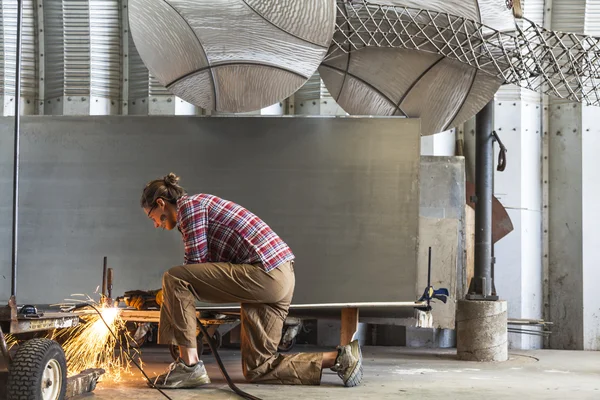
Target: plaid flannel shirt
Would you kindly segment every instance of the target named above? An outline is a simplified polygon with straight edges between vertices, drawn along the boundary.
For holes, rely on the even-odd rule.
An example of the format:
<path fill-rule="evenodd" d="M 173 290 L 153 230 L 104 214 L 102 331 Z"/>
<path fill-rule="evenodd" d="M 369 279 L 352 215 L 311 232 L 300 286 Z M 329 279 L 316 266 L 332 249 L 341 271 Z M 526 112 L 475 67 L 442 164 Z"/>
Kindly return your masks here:
<path fill-rule="evenodd" d="M 295 258 L 289 247 L 268 225 L 251 212 L 239 205 L 212 195 L 200 194 L 189 196 L 182 196 L 177 202 L 177 217 L 178 227 L 183 237 L 185 251 L 184 264 L 196 264 L 210 262 L 229 262 L 235 264 L 251 264 L 260 263 L 267 272 L 271 271 L 286 261 L 290 261 Z"/>

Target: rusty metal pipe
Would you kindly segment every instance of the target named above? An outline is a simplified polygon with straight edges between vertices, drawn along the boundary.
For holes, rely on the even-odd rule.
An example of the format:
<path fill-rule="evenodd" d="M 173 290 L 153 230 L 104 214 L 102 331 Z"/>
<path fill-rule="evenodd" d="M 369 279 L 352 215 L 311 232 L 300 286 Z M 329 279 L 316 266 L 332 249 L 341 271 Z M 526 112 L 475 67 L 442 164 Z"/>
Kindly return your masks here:
<path fill-rule="evenodd" d="M 112 268 L 108 268 L 107 271 L 107 283 L 106 281 L 107 289 L 107 298 L 111 300 L 112 300 L 113 279 L 113 270 Z"/>

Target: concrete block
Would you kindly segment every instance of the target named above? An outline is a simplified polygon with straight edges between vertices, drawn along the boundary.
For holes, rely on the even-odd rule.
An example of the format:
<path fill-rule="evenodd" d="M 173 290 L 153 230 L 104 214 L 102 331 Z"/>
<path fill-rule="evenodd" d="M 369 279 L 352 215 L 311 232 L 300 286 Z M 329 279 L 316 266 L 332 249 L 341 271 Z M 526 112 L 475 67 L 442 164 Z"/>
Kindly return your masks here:
<path fill-rule="evenodd" d="M 458 304 L 456 321 L 457 325 L 457 351 L 459 359 L 469 361 L 506 361 L 508 357 L 507 326 L 507 301 L 481 301 L 459 300 Z"/>
<path fill-rule="evenodd" d="M 428 328 L 406 327 L 406 347 L 445 348 L 453 348 L 456 344 L 456 334 L 454 330 L 448 329 Z"/>
<path fill-rule="evenodd" d="M 319 319 L 317 323 L 317 342 L 318 346 L 336 346 L 340 344 L 341 328 L 341 322 L 338 320 L 329 320 Z M 358 331 L 357 338 L 361 346 L 365 344 L 365 340 L 367 336 L 367 323 L 358 323 Z"/>

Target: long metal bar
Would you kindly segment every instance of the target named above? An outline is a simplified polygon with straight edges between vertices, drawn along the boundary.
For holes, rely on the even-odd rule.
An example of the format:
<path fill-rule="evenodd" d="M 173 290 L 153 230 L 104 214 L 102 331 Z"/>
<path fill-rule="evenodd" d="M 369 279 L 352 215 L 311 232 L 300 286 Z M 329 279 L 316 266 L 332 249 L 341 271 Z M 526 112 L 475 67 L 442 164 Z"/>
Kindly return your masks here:
<path fill-rule="evenodd" d="M 492 209 L 493 187 L 493 165 L 494 161 L 493 148 L 493 101 L 491 101 L 476 115 L 476 186 L 475 191 L 476 195 L 475 218 L 475 250 L 474 259 L 475 263 L 474 276 L 470 285 L 467 298 L 475 300 L 489 299 L 496 300 L 497 296 L 492 296 Z"/>
<path fill-rule="evenodd" d="M 16 44 L 16 59 L 15 82 L 15 97 L 14 102 L 15 106 L 14 123 L 14 155 L 13 178 L 13 214 L 12 237 L 12 254 L 11 287 L 11 296 L 16 298 L 17 286 L 18 245 L 18 210 L 19 188 L 19 173 L 20 139 L 20 106 L 21 70 L 22 26 L 23 0 L 17 0 L 17 21 Z"/>
<path fill-rule="evenodd" d="M 365 302 L 343 303 L 324 303 L 302 304 L 290 304 L 290 310 L 332 309 L 353 308 L 402 308 L 406 307 L 409 308 L 427 306 L 427 301 L 416 301 L 414 302 Z M 202 306 L 197 308 L 198 311 L 228 311 L 239 310 L 240 306 Z"/>
<path fill-rule="evenodd" d="M 103 269 L 102 282 L 102 286 L 101 293 L 102 297 L 106 297 L 107 293 L 107 259 L 106 255 L 103 259 Z"/>

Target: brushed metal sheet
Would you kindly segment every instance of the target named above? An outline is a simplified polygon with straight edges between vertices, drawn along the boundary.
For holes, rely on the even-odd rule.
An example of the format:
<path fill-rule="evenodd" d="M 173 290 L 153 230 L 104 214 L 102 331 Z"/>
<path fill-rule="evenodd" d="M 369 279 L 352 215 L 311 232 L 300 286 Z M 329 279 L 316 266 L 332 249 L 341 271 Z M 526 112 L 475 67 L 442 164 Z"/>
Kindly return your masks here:
<path fill-rule="evenodd" d="M 248 6 L 243 0 L 220 0 L 217 6 L 214 1 L 200 0 L 170 0 L 172 4 L 190 25 L 200 40 L 211 65 L 226 63 L 250 62 L 258 64 L 276 66 L 296 73 L 308 79 L 315 71 L 327 52 L 327 48 L 309 43 L 286 32 L 286 26 L 279 27 L 275 26 Z M 328 17 L 332 24 L 335 19 L 333 11 Z M 322 11 L 327 10 L 324 6 L 329 0 L 322 3 Z M 334 34 L 331 29 L 329 41 Z M 307 8 L 302 8 L 305 13 Z"/>
<path fill-rule="evenodd" d="M 493 79 L 487 74 L 481 71 L 477 71 L 473 84 L 463 105 L 455 117 L 445 128 L 448 129 L 455 127 L 471 118 L 485 106 L 494 96 L 502 84 L 500 81 Z"/>
<path fill-rule="evenodd" d="M 413 301 L 417 298 L 416 281 L 419 205 L 419 121 L 400 118 L 326 118 L 104 117 L 24 117 L 22 123 L 19 301 L 44 304 L 60 301 L 75 293 L 93 293 L 100 282 L 103 256 L 108 256 L 108 265 L 115 271 L 115 295 L 130 289 L 159 288 L 163 271 L 183 261 L 183 246 L 179 234 L 155 229 L 138 205 L 144 183 L 173 171 L 182 177 L 181 183 L 190 193 L 207 192 L 238 202 L 264 219 L 291 247 L 297 257 L 295 304 L 386 301 Z M 10 267 L 10 190 L 0 191 L 0 275 L 8 276 Z M 10 187 L 12 163 L 12 118 L 1 118 L 0 123 L 0 185 Z M 9 280 L 0 279 L 0 295 L 8 293 Z"/>
<path fill-rule="evenodd" d="M 200 42 L 193 32 L 179 13 L 164 0 L 130 0 L 129 5 L 130 9 L 129 16 L 131 33 L 137 50 L 151 74 L 155 76 L 162 84 L 166 85 L 187 74 L 209 65 L 203 49 Z"/>
<path fill-rule="evenodd" d="M 327 64 L 321 64 L 318 70 L 320 77 L 326 85 L 328 91 L 334 100 L 338 99 L 341 92 L 345 77 L 345 73 L 335 69 L 330 68 Z"/>
<path fill-rule="evenodd" d="M 215 99 L 215 95 L 213 83 L 213 78 L 211 70 L 205 70 L 193 74 L 177 81 L 167 89 L 178 94 L 182 98 L 191 103 L 205 109 L 216 109 Z"/>
<path fill-rule="evenodd" d="M 398 105 L 409 89 L 421 75 L 443 57 L 439 55 L 402 49 L 369 48 L 365 48 L 366 51 L 356 51 L 350 55 L 349 74 L 367 81 L 375 88 L 380 91 Z M 378 60 L 377 64 L 372 63 L 374 59 Z M 360 99 L 352 99 L 355 101 Z"/>
<path fill-rule="evenodd" d="M 357 79 L 347 73 L 339 99 L 356 99 L 360 101 L 356 102 L 350 101 L 338 102 L 345 111 L 353 115 L 384 115 L 389 116 L 393 115 L 397 110 L 396 104 L 388 98 L 375 90 L 369 83 Z"/>
<path fill-rule="evenodd" d="M 336 14 L 336 9 L 335 0 L 279 0 L 275 1 L 269 0 L 244 0 L 246 3 L 271 23 L 283 30 L 293 35 L 305 40 L 326 48 L 329 47 L 335 26 L 335 19 L 331 17 Z"/>
<path fill-rule="evenodd" d="M 283 70 L 267 66 L 249 65 L 224 65 L 212 68 L 215 78 L 217 98 L 215 109 L 220 112 L 235 109 L 241 112 L 256 110 L 271 102 L 286 98 L 293 94 L 307 79 Z"/>
<path fill-rule="evenodd" d="M 452 121 L 462 105 L 465 95 L 469 92 L 476 70 L 465 66 L 456 61 L 445 58 L 434 66 L 415 83 L 400 105 L 401 109 L 410 117 L 420 116 L 421 120 L 421 131 L 434 133 L 443 131 L 448 123 Z"/>

